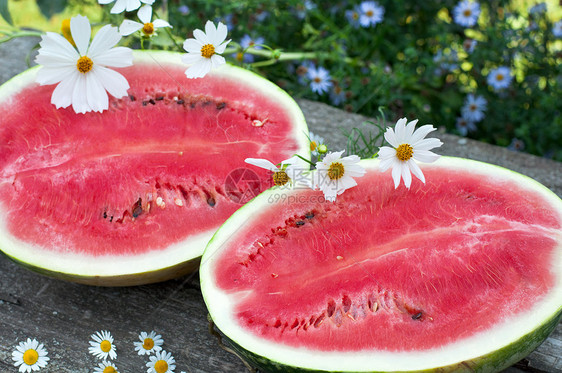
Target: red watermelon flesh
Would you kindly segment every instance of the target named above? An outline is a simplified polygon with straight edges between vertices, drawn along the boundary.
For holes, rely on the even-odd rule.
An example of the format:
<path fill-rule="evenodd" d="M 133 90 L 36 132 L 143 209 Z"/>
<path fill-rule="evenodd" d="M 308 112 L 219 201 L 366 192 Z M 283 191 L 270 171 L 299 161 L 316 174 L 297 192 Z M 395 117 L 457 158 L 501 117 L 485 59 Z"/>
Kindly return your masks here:
<path fill-rule="evenodd" d="M 271 194 L 270 201 L 283 197 L 275 207 L 257 213 L 240 233 L 229 239 L 213 262 L 213 275 L 217 288 L 233 300 L 233 319 L 245 330 L 275 343 L 321 351 L 358 351 L 362 350 L 421 351 L 439 347 L 476 334 L 528 310 L 554 286 L 555 277 L 551 270 L 562 224 L 561 218 L 542 196 L 529 193 L 513 182 L 498 182 L 481 175 L 445 169 L 425 167 L 426 184 L 414 182 L 410 191 L 403 187 L 394 190 L 389 173 L 372 172 L 357 180 L 358 186 L 348 190 L 333 203 L 323 201 L 316 191 L 299 191 L 288 196 Z"/>
<path fill-rule="evenodd" d="M 133 256 L 161 249 L 204 231 L 213 230 L 244 203 L 245 193 L 252 196 L 270 186 L 268 175 L 260 174 L 262 178 L 229 189 L 224 182 L 230 172 L 244 165 L 244 158 L 259 156 L 279 161 L 290 157 L 301 148 L 296 137 L 294 113 L 255 87 L 231 75 L 211 74 L 203 79 L 185 79 L 185 66 L 155 63 L 146 58 L 132 67 L 118 70 L 127 78 L 130 85 L 129 96 L 122 99 L 110 98 L 109 110 L 102 113 L 75 114 L 71 108 L 57 110 L 49 101 L 54 86 L 39 86 L 33 83 L 0 104 L 0 200 L 7 229 L 17 239 L 56 253 L 70 253 L 95 257 L 117 255 Z M 264 125 L 255 126 L 258 120 Z"/>

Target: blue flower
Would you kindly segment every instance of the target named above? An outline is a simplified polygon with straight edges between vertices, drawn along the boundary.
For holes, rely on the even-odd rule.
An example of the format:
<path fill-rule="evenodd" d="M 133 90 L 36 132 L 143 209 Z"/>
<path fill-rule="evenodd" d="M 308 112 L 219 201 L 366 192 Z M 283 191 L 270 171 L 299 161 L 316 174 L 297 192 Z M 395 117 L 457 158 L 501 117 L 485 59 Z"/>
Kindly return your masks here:
<path fill-rule="evenodd" d="M 328 70 L 322 67 L 316 68 L 309 68 L 308 71 L 307 76 L 310 81 L 310 86 L 313 92 L 315 92 L 318 94 L 322 94 L 328 91 L 328 90 L 332 85 L 331 77 Z"/>
<path fill-rule="evenodd" d="M 461 110 L 462 116 L 464 118 L 468 121 L 475 122 L 481 121 L 484 117 L 484 112 L 487 107 L 487 103 L 486 99 L 482 96 L 476 96 L 476 97 L 472 94 L 468 94 L 466 98 L 465 103 Z"/>
<path fill-rule="evenodd" d="M 379 23 L 383 20 L 384 12 L 384 8 L 374 1 L 365 1 L 360 4 L 359 10 L 360 8 L 360 15 L 359 22 L 362 27 L 369 27 L 374 26 Z"/>
<path fill-rule="evenodd" d="M 512 77 L 510 68 L 504 66 L 491 70 L 487 77 L 487 83 L 496 91 L 502 90 L 508 87 L 511 83 Z"/>
<path fill-rule="evenodd" d="M 473 1 L 463 0 L 454 7 L 453 12 L 454 22 L 464 27 L 470 27 L 474 26 L 477 22 L 480 14 L 480 6 L 478 2 Z"/>
<path fill-rule="evenodd" d="M 264 44 L 265 40 L 263 37 L 252 38 L 250 35 L 246 34 L 241 38 L 240 45 L 243 49 L 251 48 L 258 49 L 262 49 L 261 43 L 262 44 Z M 254 61 L 255 57 L 254 55 L 250 54 L 244 53 L 243 57 L 243 61 L 247 63 L 250 63 Z"/>

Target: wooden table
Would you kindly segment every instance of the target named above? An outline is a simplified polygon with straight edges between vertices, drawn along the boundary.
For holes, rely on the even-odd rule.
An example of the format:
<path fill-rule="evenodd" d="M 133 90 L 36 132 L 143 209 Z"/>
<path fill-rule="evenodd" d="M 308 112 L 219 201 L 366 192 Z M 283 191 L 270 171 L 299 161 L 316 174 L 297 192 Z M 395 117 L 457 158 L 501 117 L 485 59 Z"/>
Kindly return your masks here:
<path fill-rule="evenodd" d="M 164 348 L 173 354 L 177 363 L 176 372 L 245 372 L 246 368 L 235 356 L 221 349 L 216 339 L 208 330 L 207 312 L 201 296 L 197 273 L 162 283 L 134 287 L 110 288 L 86 286 L 45 277 L 23 268 L 0 255 L 0 372 L 18 372 L 12 363 L 11 354 L 17 344 L 28 337 L 36 338 L 46 346 L 50 359 L 49 365 L 40 372 L 75 373 L 91 372 L 99 361 L 88 353 L 90 335 L 99 330 L 109 330 L 114 337 L 118 355 L 115 361 L 120 372 L 145 372 L 148 358 L 136 355 L 133 344 L 141 331 L 155 331 L 164 337 Z M 439 135 L 445 143 L 441 153 L 479 159 L 503 165 L 536 178 L 562 196 L 562 164 L 447 135 Z M 364 118 L 309 101 L 299 101 L 312 130 L 330 139 L 335 148 L 346 146 L 341 129 L 360 125 Z M 505 371 L 512 373 L 526 371 L 562 372 L 562 324 L 545 343 L 527 358 L 532 368 L 524 368 L 522 364 Z M 16 41 L 0 47 L 0 74 L 3 80 L 25 68 L 24 57 L 33 42 Z"/>

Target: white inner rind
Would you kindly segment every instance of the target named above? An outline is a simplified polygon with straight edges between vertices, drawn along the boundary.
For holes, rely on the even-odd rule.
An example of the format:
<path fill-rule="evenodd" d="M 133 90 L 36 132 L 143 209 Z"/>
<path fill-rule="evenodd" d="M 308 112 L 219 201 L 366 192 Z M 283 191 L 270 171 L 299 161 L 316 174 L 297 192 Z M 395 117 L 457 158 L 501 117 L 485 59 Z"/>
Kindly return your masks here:
<path fill-rule="evenodd" d="M 369 372 L 374 371 L 404 371 L 421 370 L 447 366 L 474 359 L 500 349 L 514 342 L 536 329 L 562 309 L 562 229 L 557 236 L 558 245 L 552 259 L 552 272 L 555 278 L 555 283 L 549 293 L 525 313 L 503 320 L 489 330 L 441 347 L 423 351 L 391 352 L 376 350 L 353 352 L 336 351 L 332 353 L 303 348 L 296 348 L 263 339 L 243 328 L 234 317 L 234 309 L 242 295 L 234 293 L 229 294 L 218 288 L 214 281 L 217 260 L 221 255 L 221 248 L 238 233 L 242 222 L 251 221 L 256 215 L 255 210 L 272 208 L 269 196 L 280 191 L 269 190 L 257 196 L 254 201 L 237 211 L 217 232 L 208 245 L 203 255 L 200 268 L 201 288 L 208 310 L 214 322 L 223 333 L 242 347 L 254 353 L 287 365 L 316 370 Z M 533 179 L 501 167 L 459 158 L 442 157 L 433 165 L 422 165 L 422 169 L 437 168 L 449 168 L 479 174 L 497 181 L 509 180 L 516 182 L 519 186 L 543 197 L 560 216 L 562 222 L 562 201 L 555 194 Z M 363 160 L 362 164 L 365 168 L 378 170 L 378 160 Z M 298 190 L 285 192 L 298 194 Z M 390 179 L 390 171 L 386 171 Z"/>
<path fill-rule="evenodd" d="M 53 251 L 19 240 L 10 233 L 7 227 L 5 207 L 0 204 L 0 249 L 9 256 L 23 263 L 50 271 L 85 277 L 108 277 L 150 272 L 170 267 L 201 256 L 205 246 L 214 233 L 214 229 L 187 238 L 164 249 L 158 249 L 141 254 L 106 255 L 102 256 L 86 255 L 81 253 Z M 297 142 L 297 152 L 301 155 L 310 157 L 310 150 L 307 137 L 308 131 L 304 116 L 297 104 L 285 91 L 269 81 L 247 70 L 227 64 L 211 71 L 211 75 L 229 78 L 253 88 L 261 95 L 265 95 L 284 109 L 294 126 L 291 137 Z M 142 62 L 155 64 L 161 66 L 164 74 L 167 66 L 179 67 L 187 69 L 187 65 L 183 64 L 179 53 L 160 51 L 134 51 L 134 63 Z M 0 102 L 9 102 L 15 94 L 34 83 L 39 67 L 36 66 L 16 76 L 0 87 Z M 182 82 L 173 82 L 180 85 Z"/>

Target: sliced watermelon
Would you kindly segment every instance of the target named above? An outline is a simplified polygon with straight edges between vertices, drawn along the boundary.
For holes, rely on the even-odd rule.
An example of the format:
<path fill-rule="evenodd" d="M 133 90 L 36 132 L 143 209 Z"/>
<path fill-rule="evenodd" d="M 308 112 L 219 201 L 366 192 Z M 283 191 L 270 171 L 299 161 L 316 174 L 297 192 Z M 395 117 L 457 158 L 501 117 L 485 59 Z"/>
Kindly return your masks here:
<path fill-rule="evenodd" d="M 71 108 L 58 110 L 49 102 L 54 86 L 40 86 L 34 82 L 38 68 L 32 68 L 0 87 L 0 248 L 11 258 L 37 270 L 81 282 L 108 285 L 126 285 L 150 282 L 180 275 L 197 267 L 197 260 L 216 228 L 248 199 L 271 185 L 267 174 L 245 174 L 244 159 L 253 155 L 278 161 L 291 157 L 295 153 L 308 154 L 307 129 L 302 112 L 292 98 L 272 83 L 246 70 L 227 65 L 215 70 L 203 79 L 186 79 L 179 53 L 151 52 L 136 52 L 134 66 L 120 70 L 130 83 L 129 96 L 122 99 L 110 98 L 109 109 L 102 113 L 76 114 Z"/>
<path fill-rule="evenodd" d="M 219 229 L 205 250 L 200 269 L 202 292 L 211 317 L 217 326 L 249 360 L 266 372 L 310 370 L 332 372 L 474 371 L 493 372 L 506 368 L 527 355 L 545 339 L 562 317 L 562 201 L 553 193 L 532 179 L 499 167 L 468 160 L 444 157 L 434 164 L 422 166 L 427 184 L 415 180 L 410 190 L 394 187 L 390 172 L 379 173 L 377 160 L 362 161 L 368 173 L 333 203 L 323 201 L 321 191 L 269 189 L 239 210 Z"/>

